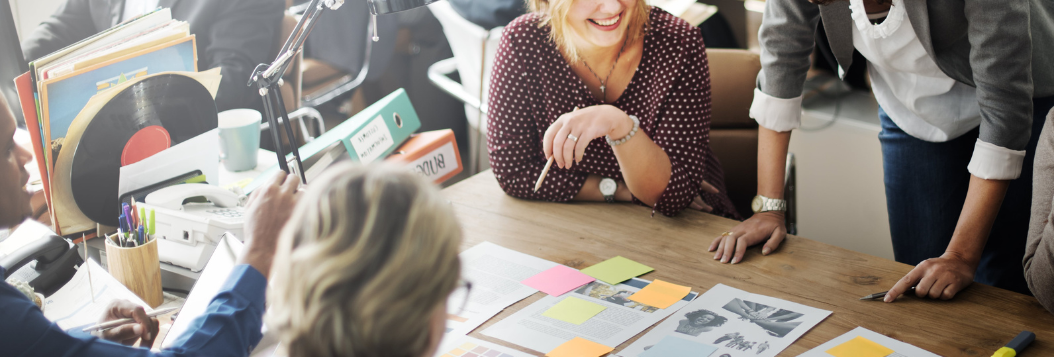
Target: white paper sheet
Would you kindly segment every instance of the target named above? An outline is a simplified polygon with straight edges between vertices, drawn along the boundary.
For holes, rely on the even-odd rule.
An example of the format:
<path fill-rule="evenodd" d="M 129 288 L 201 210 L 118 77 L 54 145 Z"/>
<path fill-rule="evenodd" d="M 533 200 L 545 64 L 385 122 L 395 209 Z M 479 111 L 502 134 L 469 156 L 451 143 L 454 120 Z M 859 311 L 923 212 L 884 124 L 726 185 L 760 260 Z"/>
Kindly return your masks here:
<path fill-rule="evenodd" d="M 802 354 L 798 357 L 831 357 L 833 356 L 825 352 L 859 336 L 865 338 L 885 347 L 896 351 L 887 357 L 940 357 L 940 356 L 909 344 L 893 339 L 862 327 L 858 327 L 853 330 Z"/>
<path fill-rule="evenodd" d="M 218 129 L 213 129 L 140 161 L 120 168 L 118 196 L 195 171 L 200 170 L 206 177 L 210 184 L 215 185 L 219 183 L 219 142 Z"/>
<path fill-rule="evenodd" d="M 751 293 L 724 285 L 718 284 L 687 306 L 680 312 L 660 324 L 618 354 L 623 357 L 637 357 L 648 348 L 656 344 L 666 336 L 672 335 L 719 348 L 711 356 L 718 357 L 774 357 L 828 316 L 831 312 L 775 298 Z M 696 323 L 689 321 L 689 314 Z"/>
<path fill-rule="evenodd" d="M 12 254 L 21 248 L 31 243 L 42 239 L 55 233 L 50 227 L 31 219 L 27 219 L 20 224 L 6 239 L 0 241 L 0 258 Z"/>
<path fill-rule="evenodd" d="M 125 299 L 143 307 L 148 311 L 153 311 L 144 301 L 124 286 L 93 260 L 89 259 L 86 263 L 81 265 L 71 280 L 52 295 L 44 299 L 43 310 L 45 317 L 54 322 L 62 329 L 81 328 L 97 323 L 100 319 L 111 301 L 118 299 Z M 91 270 L 91 284 L 89 284 L 86 267 Z M 92 294 L 94 288 L 94 303 L 91 298 Z"/>
<path fill-rule="evenodd" d="M 227 235 L 223 235 L 215 251 L 203 270 L 173 322 L 172 326 L 162 343 L 162 348 L 170 348 L 177 337 L 186 331 L 193 319 L 203 314 L 212 300 L 223 286 L 234 267 L 238 258 L 243 254 L 243 243 Z"/>
<path fill-rule="evenodd" d="M 462 265 L 462 277 L 473 284 L 470 296 L 463 312 L 454 316 L 464 298 L 455 294 L 447 301 L 451 316 L 447 323 L 446 333 L 440 345 L 440 350 L 449 347 L 453 347 L 455 342 L 509 306 L 534 294 L 538 291 L 520 282 L 559 264 L 505 248 L 489 242 L 483 242 L 459 254 Z"/>
<path fill-rule="evenodd" d="M 483 331 L 484 335 L 500 339 L 540 352 L 548 352 L 575 337 L 581 337 L 611 347 L 617 346 L 635 336 L 659 321 L 686 306 L 698 295 L 692 292 L 685 298 L 666 309 L 660 309 L 635 302 L 626 298 L 649 284 L 647 280 L 635 278 L 624 283 L 613 286 L 599 281 L 595 281 L 571 292 L 558 297 L 547 296 Z M 544 312 L 567 297 L 576 297 L 608 307 L 581 325 L 577 325 L 543 316 Z"/>
<path fill-rule="evenodd" d="M 471 337 L 465 336 L 453 341 L 452 347 L 448 349 L 439 349 L 436 355 L 446 357 L 470 357 L 474 356 L 497 357 L 534 357 L 530 354 L 526 353 L 507 347 L 498 345 Z"/>

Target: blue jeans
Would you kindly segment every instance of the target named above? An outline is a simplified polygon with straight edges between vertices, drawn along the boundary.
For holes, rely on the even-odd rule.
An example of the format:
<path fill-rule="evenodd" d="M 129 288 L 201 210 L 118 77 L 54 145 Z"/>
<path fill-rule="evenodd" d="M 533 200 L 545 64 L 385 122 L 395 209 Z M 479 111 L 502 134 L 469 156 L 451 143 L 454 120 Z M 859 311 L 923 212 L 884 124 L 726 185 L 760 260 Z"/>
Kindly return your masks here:
<path fill-rule="evenodd" d="M 957 138 L 943 143 L 931 143 L 904 133 L 880 107 L 879 112 L 882 128 L 879 137 L 882 146 L 887 206 L 895 258 L 899 262 L 915 265 L 926 259 L 940 256 L 944 253 L 950 241 L 963 207 L 969 186 L 970 174 L 967 170 L 979 132 L 977 128 Z M 1054 105 L 1054 97 L 1034 99 L 1033 127 L 1021 175 L 1018 179 L 1011 181 L 986 245 L 974 281 L 1030 295 L 1024 276 L 1022 264 L 1030 218 L 1034 153 L 1047 113 Z"/>

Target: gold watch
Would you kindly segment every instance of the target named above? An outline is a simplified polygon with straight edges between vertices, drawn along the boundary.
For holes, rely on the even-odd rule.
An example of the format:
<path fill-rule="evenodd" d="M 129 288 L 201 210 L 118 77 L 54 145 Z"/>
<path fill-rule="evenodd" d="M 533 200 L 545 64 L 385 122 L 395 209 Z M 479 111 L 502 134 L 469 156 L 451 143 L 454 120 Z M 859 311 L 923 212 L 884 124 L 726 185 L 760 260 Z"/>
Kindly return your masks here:
<path fill-rule="evenodd" d="M 772 211 L 787 211 L 787 200 L 770 198 L 758 194 L 760 195 L 755 196 L 752 202 L 752 208 L 753 212 L 758 213 Z"/>

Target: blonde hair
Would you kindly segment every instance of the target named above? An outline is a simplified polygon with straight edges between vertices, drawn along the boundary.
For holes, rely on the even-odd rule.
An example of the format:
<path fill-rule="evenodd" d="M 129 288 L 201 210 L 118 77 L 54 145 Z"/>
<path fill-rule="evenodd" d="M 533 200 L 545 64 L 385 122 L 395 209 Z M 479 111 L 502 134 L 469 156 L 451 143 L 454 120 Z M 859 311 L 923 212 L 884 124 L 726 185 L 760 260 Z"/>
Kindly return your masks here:
<path fill-rule="evenodd" d="M 290 222 L 282 231 L 272 272 L 273 285 L 266 296 L 272 307 L 268 312 L 267 325 L 277 331 L 290 356 L 305 357 L 338 356 L 363 357 L 422 357 L 431 346 L 431 317 L 456 286 L 460 276 L 459 247 L 462 234 L 448 202 L 441 198 L 435 186 L 402 167 L 386 164 L 362 166 L 342 164 L 330 169 L 311 184 L 293 212 Z"/>
<path fill-rule="evenodd" d="M 538 27 L 550 26 L 549 37 L 565 55 L 570 63 L 578 63 L 581 59 L 577 49 L 572 40 L 574 34 L 566 19 L 572 3 L 580 0 L 527 0 L 529 10 L 539 14 L 541 18 Z M 627 42 L 632 43 L 644 37 L 649 28 L 651 7 L 643 0 L 636 0 L 636 6 L 629 11 L 627 27 Z"/>

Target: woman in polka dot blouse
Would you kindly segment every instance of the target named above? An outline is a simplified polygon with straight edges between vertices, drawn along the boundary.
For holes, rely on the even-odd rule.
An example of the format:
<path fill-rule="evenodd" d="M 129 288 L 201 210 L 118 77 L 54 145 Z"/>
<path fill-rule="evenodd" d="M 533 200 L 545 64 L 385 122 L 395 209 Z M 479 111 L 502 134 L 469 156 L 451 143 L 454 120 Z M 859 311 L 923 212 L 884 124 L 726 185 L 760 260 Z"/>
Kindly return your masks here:
<path fill-rule="evenodd" d="M 711 97 L 707 59 L 701 33 L 681 19 L 645 4 L 645 0 L 528 0 L 533 13 L 519 17 L 505 28 L 493 69 L 489 102 L 488 143 L 492 169 L 505 193 L 516 197 L 552 201 L 630 201 L 649 206 L 670 217 L 689 207 L 739 219 L 724 189 L 723 172 L 709 145 Z M 535 192 L 535 183 L 550 157 L 555 160 L 541 187 Z"/>

